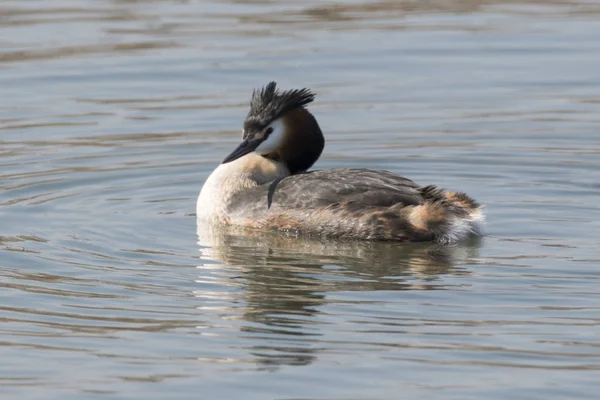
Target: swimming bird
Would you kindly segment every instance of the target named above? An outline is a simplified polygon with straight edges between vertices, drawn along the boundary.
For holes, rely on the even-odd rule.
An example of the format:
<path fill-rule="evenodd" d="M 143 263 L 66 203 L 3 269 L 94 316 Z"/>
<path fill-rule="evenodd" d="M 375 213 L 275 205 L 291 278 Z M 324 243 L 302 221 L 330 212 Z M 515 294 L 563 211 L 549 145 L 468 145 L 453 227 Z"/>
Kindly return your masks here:
<path fill-rule="evenodd" d="M 465 193 L 447 191 L 433 185 L 421 186 L 411 180 L 388 171 L 359 168 L 346 168 L 308 171 L 324 150 L 325 140 L 316 118 L 306 108 L 316 96 L 309 88 L 279 91 L 274 81 L 261 88 L 253 91 L 248 114 L 243 124 L 242 141 L 208 177 L 202 188 L 197 201 L 197 217 L 199 222 L 214 225 L 278 231 L 301 235 L 349 239 L 395 241 L 433 241 L 443 244 L 460 241 L 472 235 L 483 235 L 484 217 L 481 206 Z"/>

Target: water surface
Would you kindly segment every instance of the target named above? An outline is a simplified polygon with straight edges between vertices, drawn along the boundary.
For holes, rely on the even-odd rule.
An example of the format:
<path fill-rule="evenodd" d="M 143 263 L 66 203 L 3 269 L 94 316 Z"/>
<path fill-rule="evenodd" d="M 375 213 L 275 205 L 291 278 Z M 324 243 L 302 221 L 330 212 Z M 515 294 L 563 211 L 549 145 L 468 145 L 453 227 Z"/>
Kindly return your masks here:
<path fill-rule="evenodd" d="M 599 221 L 600 163 L 600 6 L 594 1 L 336 1 L 61 1 L 4 1 L 0 7 L 0 379 L 2 398 L 50 399 L 121 398 L 370 399 L 535 399 L 596 398 L 600 385 Z M 326 150 L 316 169 L 349 166 L 388 169 L 417 181 L 465 191 L 486 204 L 489 235 L 482 240 L 445 248 L 426 244 L 345 243 L 287 239 L 277 236 L 197 236 L 194 216 L 196 195 L 208 174 L 237 143 L 252 88 L 276 79 L 282 87 L 310 87 L 319 94 L 312 108 L 327 136 Z"/>

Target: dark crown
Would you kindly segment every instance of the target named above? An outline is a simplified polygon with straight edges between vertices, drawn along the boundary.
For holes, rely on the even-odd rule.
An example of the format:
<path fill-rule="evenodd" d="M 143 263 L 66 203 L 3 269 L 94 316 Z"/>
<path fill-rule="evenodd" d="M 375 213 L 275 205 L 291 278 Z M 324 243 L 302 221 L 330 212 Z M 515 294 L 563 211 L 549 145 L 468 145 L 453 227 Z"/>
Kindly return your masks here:
<path fill-rule="evenodd" d="M 302 107 L 314 101 L 315 95 L 311 90 L 306 88 L 300 89 L 289 90 L 282 92 L 276 89 L 276 82 L 270 81 L 266 86 L 259 90 L 254 89 L 250 103 L 250 110 L 245 121 L 244 128 L 245 132 L 262 129 L 287 112 L 297 108 Z"/>

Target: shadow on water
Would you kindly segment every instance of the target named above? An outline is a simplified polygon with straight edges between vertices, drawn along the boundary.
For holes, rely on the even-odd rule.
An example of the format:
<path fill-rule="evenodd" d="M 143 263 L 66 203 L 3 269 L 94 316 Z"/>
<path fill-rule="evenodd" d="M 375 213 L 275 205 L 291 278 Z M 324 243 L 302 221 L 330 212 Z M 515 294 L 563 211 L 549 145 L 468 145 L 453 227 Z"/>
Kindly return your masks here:
<path fill-rule="evenodd" d="M 422 290 L 438 290 L 446 288 L 443 277 L 447 275 L 468 275 L 471 271 L 459 265 L 477 257 L 480 241 L 474 240 L 459 246 L 442 246 L 429 243 L 399 243 L 322 240 L 251 231 L 233 232 L 198 224 L 197 231 L 202 263 L 197 267 L 202 271 L 200 282 L 210 282 L 217 285 L 219 292 L 197 292 L 196 296 L 214 303 L 215 297 L 238 310 L 230 318 L 240 321 L 239 331 L 255 336 L 260 342 L 260 346 L 252 346 L 251 353 L 256 357 L 255 362 L 271 367 L 282 365 L 305 365 L 314 361 L 320 348 L 306 345 L 317 340 L 321 335 L 319 318 L 320 308 L 328 303 L 328 296 L 335 293 L 354 292 L 353 298 L 342 302 L 347 303 L 365 304 L 365 300 L 354 299 L 357 292 Z M 286 340 L 284 347 L 277 343 Z M 291 337 L 295 347 L 288 342 Z"/>

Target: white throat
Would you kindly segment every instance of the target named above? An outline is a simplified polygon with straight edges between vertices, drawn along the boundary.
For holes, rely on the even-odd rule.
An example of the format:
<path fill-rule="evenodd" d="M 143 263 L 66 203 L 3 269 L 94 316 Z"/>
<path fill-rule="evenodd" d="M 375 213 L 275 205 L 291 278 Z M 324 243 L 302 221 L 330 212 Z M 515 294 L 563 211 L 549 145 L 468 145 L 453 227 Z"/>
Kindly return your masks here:
<path fill-rule="evenodd" d="M 213 171 L 204 184 L 198 197 L 196 211 L 198 220 L 204 220 L 212 222 L 227 222 L 228 217 L 227 212 L 228 205 L 232 196 L 244 190 L 259 186 L 289 175 L 289 171 L 283 163 L 267 159 L 255 153 L 251 153 L 233 161 L 220 165 Z"/>

